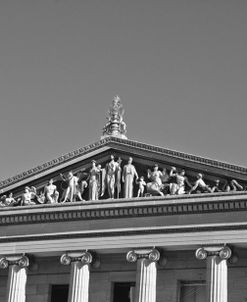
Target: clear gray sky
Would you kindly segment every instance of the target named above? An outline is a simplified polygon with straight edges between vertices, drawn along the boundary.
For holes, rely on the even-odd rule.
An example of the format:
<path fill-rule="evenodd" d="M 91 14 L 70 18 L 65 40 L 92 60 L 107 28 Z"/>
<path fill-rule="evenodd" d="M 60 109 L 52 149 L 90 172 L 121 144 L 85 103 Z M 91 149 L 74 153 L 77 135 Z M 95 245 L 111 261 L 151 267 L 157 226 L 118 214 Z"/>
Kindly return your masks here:
<path fill-rule="evenodd" d="M 4 179 L 99 139 L 108 108 L 116 94 L 120 96 L 125 107 L 129 138 L 177 150 L 247 166 L 247 133 L 246 129 L 247 99 L 247 0 L 241 0 L 58 0 L 0 0 L 0 135 L 1 145 L 0 168 L 0 178 Z"/>

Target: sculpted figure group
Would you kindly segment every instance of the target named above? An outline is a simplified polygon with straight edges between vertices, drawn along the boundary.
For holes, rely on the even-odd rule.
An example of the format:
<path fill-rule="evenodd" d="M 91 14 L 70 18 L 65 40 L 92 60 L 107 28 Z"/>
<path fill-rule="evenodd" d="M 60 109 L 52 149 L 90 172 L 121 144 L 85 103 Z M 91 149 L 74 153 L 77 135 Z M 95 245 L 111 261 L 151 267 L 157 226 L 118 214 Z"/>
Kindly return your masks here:
<path fill-rule="evenodd" d="M 112 106 L 110 108 L 108 112 L 107 122 L 103 129 L 103 137 L 106 136 L 110 135 L 117 136 L 124 138 L 126 138 L 127 128 L 126 124 L 123 119 L 124 113 L 124 109 L 120 99 L 119 96 L 115 96 L 112 102 Z"/>
<path fill-rule="evenodd" d="M 150 196 L 180 195 L 184 194 L 207 193 L 219 192 L 242 191 L 246 189 L 237 180 L 233 179 L 229 181 L 221 181 L 217 179 L 209 185 L 204 179 L 202 173 L 198 173 L 193 181 L 189 180 L 184 169 L 179 170 L 175 167 L 171 167 L 170 171 L 164 167 L 161 171 L 156 163 L 152 169 L 147 169 L 146 175 L 139 177 L 136 169 L 133 163 L 133 157 L 129 158 L 126 164 L 122 168 L 122 158 L 115 159 L 114 155 L 111 155 L 109 161 L 104 168 L 94 160 L 91 163 L 91 167 L 88 172 L 84 169 L 75 174 L 71 171 L 60 175 L 55 181 L 59 183 L 58 187 L 54 184 L 54 180 L 50 179 L 46 185 L 38 191 L 35 186 L 25 187 L 24 191 L 21 196 L 14 198 L 12 193 L 0 197 L 0 206 L 4 207 L 23 206 L 39 204 L 51 204 L 80 201 L 86 202 L 84 195 L 88 196 L 88 201 L 95 201 L 101 198 L 108 198 L 112 199 L 121 197 L 128 198 Z"/>

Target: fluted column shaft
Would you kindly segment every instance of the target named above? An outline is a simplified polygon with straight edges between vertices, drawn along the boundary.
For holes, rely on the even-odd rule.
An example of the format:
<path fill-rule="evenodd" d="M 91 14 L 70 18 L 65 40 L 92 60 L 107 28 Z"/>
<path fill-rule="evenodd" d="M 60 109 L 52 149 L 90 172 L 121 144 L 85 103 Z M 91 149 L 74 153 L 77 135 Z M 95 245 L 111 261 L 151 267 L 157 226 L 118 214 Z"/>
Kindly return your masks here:
<path fill-rule="evenodd" d="M 227 264 L 226 259 L 221 259 L 217 256 L 210 256 L 207 260 L 207 281 L 209 285 L 207 291 L 207 301 L 212 302 L 226 302 L 227 300 Z"/>
<path fill-rule="evenodd" d="M 90 273 L 89 272 L 89 265 L 87 264 L 83 264 L 80 262 L 75 262 L 71 264 L 71 266 L 70 285 L 69 292 L 69 302 L 86 302 L 88 301 L 89 281 L 89 277 Z"/>
<path fill-rule="evenodd" d="M 157 276 L 156 267 L 156 263 L 151 261 L 147 259 L 139 259 L 137 262 L 137 266 L 136 285 L 136 289 L 135 302 L 154 302 L 156 299 L 156 274 Z"/>
<path fill-rule="evenodd" d="M 206 259 L 207 263 L 207 277 L 206 281 L 207 291 L 207 302 L 227 302 L 228 296 L 227 298 L 228 291 L 227 278 L 228 280 L 227 273 L 227 259 L 229 259 L 231 255 L 231 251 L 229 247 L 225 246 L 226 247 L 210 247 L 198 249 L 196 252 L 196 257 L 201 260 Z"/>
<path fill-rule="evenodd" d="M 25 256 L 12 256 L 10 257 L 2 257 L 0 260 L 0 268 L 5 269 L 9 267 L 9 270 L 7 287 L 6 302 L 25 302 L 26 300 L 26 294 L 27 272 L 27 268 L 29 265 L 29 259 Z"/>
<path fill-rule="evenodd" d="M 90 264 L 92 261 L 92 255 L 88 252 L 83 252 L 79 255 L 69 254 L 65 254 L 61 256 L 60 262 L 64 265 L 71 265 L 70 283 L 69 290 L 69 295 L 68 302 L 88 302 L 89 298 L 89 290 L 90 268 Z"/>
<path fill-rule="evenodd" d="M 160 253 L 155 249 L 151 250 L 141 251 L 135 250 L 137 251 L 130 251 L 127 255 L 127 260 L 130 262 L 137 262 L 136 284 L 135 293 L 135 302 L 156 302 L 156 284 L 157 270 L 156 263 L 160 257 Z"/>
<path fill-rule="evenodd" d="M 26 298 L 26 288 L 27 276 L 27 272 L 26 268 L 22 268 L 17 265 L 13 265 L 9 267 L 9 272 L 7 290 L 7 297 L 6 301 L 9 302 L 25 302 Z"/>

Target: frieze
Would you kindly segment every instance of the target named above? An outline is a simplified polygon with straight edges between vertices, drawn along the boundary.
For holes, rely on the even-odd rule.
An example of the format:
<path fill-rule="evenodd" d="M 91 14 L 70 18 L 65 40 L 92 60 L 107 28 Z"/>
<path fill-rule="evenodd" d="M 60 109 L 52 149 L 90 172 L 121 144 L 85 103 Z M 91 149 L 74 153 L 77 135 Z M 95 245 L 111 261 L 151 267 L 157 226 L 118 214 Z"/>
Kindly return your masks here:
<path fill-rule="evenodd" d="M 79 202 L 66 205 L 61 204 L 53 205 L 43 205 L 34 207 L 3 209 L 0 214 L 0 225 L 30 224 L 37 223 L 43 223 L 67 221 L 86 220 L 92 220 L 107 219 L 147 217 L 196 214 L 201 213 L 208 213 L 246 211 L 247 209 L 247 198 L 246 194 L 232 194 L 232 199 L 226 198 L 229 194 L 212 194 L 212 198 L 203 197 L 203 198 L 191 196 L 187 196 L 186 198 L 178 198 L 164 199 L 159 197 L 153 198 L 141 199 L 137 202 L 130 201 L 126 202 L 108 202 L 105 204 L 90 204 L 86 205 Z"/>
<path fill-rule="evenodd" d="M 109 136 L 99 141 L 59 157 L 59 158 L 53 160 L 17 175 L 0 182 L 0 190 L 1 190 L 22 180 L 32 177 L 50 169 L 58 166 L 62 164 L 62 163 L 66 163 L 83 155 L 108 145 L 116 147 L 120 145 L 134 147 L 134 148 L 161 154 L 197 163 L 206 165 L 212 167 L 223 169 L 229 171 L 238 173 L 243 175 L 247 175 L 247 170 L 246 168 L 217 161 L 205 158 L 163 148 L 150 145 L 116 137 Z"/>

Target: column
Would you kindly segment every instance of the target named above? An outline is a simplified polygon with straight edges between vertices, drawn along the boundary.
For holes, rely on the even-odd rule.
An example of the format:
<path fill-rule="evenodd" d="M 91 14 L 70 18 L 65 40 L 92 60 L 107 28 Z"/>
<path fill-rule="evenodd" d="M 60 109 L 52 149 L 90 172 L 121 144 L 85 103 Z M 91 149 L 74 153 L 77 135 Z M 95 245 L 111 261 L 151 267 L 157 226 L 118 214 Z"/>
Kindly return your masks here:
<path fill-rule="evenodd" d="M 16 255 L 14 256 L 4 257 L 0 258 L 0 268 L 3 269 L 9 268 L 8 282 L 7 287 L 7 293 L 6 302 L 25 302 L 26 300 L 26 292 L 27 272 L 27 268 L 29 265 L 29 260 L 27 256 L 23 255 Z"/>
<path fill-rule="evenodd" d="M 207 302 L 227 302 L 227 295 L 228 291 L 227 280 L 227 261 L 231 256 L 232 253 L 230 248 L 227 246 L 222 247 L 209 247 L 199 248 L 196 252 L 196 258 L 200 260 L 206 259 L 207 263 L 207 275 L 206 279 L 207 293 Z"/>
<path fill-rule="evenodd" d="M 69 295 L 68 302 L 88 302 L 89 291 L 89 287 L 90 269 L 89 267 L 92 262 L 93 257 L 90 252 L 85 251 L 80 253 L 67 253 L 61 256 L 60 260 L 61 264 L 66 265 L 71 265 L 70 283 L 69 290 Z"/>
<path fill-rule="evenodd" d="M 126 258 L 128 262 L 137 262 L 136 284 L 135 295 L 135 302 L 156 302 L 156 281 L 157 271 L 156 264 L 160 257 L 159 251 L 155 249 L 150 250 L 133 250 L 128 252 Z"/>

